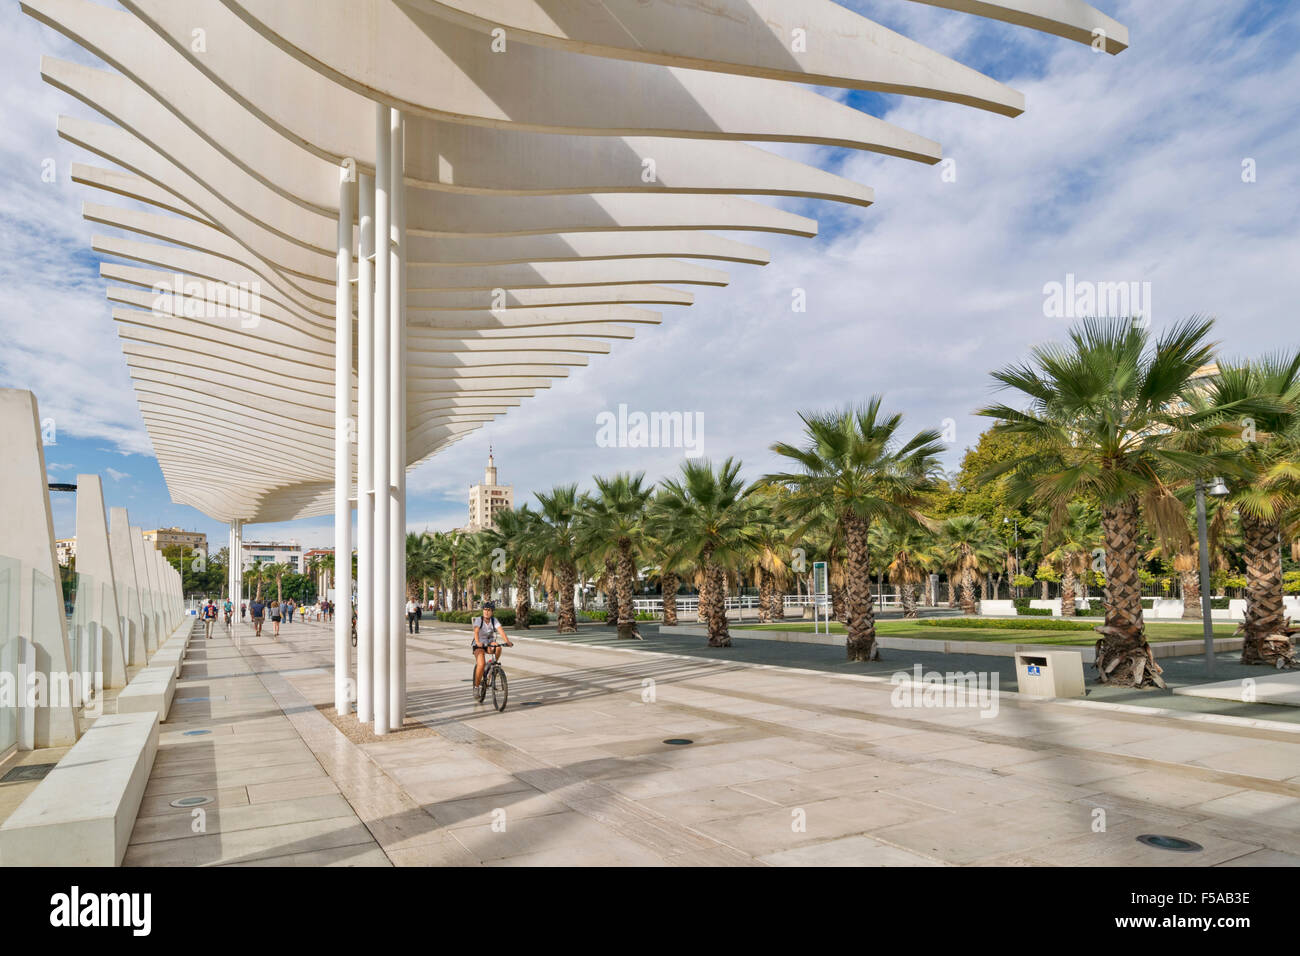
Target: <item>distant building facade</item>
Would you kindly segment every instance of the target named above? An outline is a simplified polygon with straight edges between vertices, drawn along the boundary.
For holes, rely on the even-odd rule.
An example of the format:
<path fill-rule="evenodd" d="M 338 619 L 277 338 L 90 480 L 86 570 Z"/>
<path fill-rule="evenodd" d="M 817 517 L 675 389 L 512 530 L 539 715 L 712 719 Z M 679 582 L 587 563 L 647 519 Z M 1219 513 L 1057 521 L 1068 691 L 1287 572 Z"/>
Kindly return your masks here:
<path fill-rule="evenodd" d="M 476 532 L 481 530 L 495 528 L 495 517 L 501 510 L 510 510 L 513 506 L 513 486 L 499 484 L 494 458 L 490 451 L 483 482 L 472 486 L 469 491 L 469 521 L 464 531 Z"/>
<path fill-rule="evenodd" d="M 142 530 L 142 537 L 157 550 L 164 551 L 175 548 L 183 548 L 188 554 L 196 550 L 202 555 L 207 556 L 207 541 L 206 534 L 200 532 L 186 531 L 175 527 L 146 530 Z"/>
<path fill-rule="evenodd" d="M 76 555 L 76 536 L 71 538 L 59 539 L 55 541 L 56 556 L 59 565 L 64 566 L 70 566 Z"/>
<path fill-rule="evenodd" d="M 302 573 L 305 568 L 303 549 L 299 543 L 291 540 L 287 543 L 265 542 L 243 542 L 243 553 L 242 570 L 247 570 L 258 564 L 287 564 L 294 573 Z"/>

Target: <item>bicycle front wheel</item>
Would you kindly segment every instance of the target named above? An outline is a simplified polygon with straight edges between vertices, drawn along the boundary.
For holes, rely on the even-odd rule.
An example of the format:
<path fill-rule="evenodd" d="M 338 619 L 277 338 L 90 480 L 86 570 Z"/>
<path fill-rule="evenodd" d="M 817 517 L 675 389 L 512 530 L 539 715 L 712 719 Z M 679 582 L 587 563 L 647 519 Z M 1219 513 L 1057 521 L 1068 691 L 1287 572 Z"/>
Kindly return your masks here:
<path fill-rule="evenodd" d="M 504 670 L 498 665 L 494 672 L 492 686 L 494 705 L 498 712 L 504 711 L 507 703 L 508 693 L 508 683 Z"/>

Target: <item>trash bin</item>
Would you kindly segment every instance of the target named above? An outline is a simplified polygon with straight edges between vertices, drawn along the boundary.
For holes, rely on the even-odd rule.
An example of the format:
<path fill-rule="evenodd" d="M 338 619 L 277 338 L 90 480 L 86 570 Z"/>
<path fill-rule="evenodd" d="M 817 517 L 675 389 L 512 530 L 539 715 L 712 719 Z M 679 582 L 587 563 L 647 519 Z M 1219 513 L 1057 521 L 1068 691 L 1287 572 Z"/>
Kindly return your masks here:
<path fill-rule="evenodd" d="M 1020 693 L 1029 696 L 1049 698 L 1083 697 L 1085 693 L 1082 654 L 1073 651 L 1045 650 L 1029 650 L 1015 653 L 1018 688 Z"/>

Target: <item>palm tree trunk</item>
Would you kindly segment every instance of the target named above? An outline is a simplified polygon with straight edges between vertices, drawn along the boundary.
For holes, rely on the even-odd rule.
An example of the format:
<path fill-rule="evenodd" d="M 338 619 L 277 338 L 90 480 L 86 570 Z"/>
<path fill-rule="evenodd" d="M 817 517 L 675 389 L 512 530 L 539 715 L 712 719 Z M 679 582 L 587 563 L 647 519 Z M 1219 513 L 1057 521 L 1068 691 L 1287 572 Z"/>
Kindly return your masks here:
<path fill-rule="evenodd" d="M 1284 606 L 1280 521 L 1264 520 L 1241 510 L 1240 521 L 1243 534 L 1247 577 L 1245 620 L 1241 628 L 1243 643 L 1241 662 L 1245 664 L 1264 664 L 1280 667 L 1293 667 L 1297 664 L 1288 634 Z"/>
<path fill-rule="evenodd" d="M 906 619 L 915 619 L 918 617 L 916 597 L 915 591 L 916 585 L 909 583 L 898 584 L 904 617 Z"/>
<path fill-rule="evenodd" d="M 707 601 L 701 595 L 701 603 L 708 607 L 708 645 L 712 647 L 731 647 L 731 642 L 726 615 L 725 600 L 725 579 L 723 569 L 719 566 L 711 564 L 706 565 L 705 579 L 707 583 L 708 596 Z"/>
<path fill-rule="evenodd" d="M 636 624 L 633 601 L 633 584 L 635 572 L 630 539 L 620 539 L 616 575 L 617 607 L 617 638 L 622 639 L 642 639 Z"/>
<path fill-rule="evenodd" d="M 528 580 L 528 568 L 521 564 L 515 569 L 515 579 L 516 597 L 515 606 L 516 628 L 523 629 L 530 629 L 528 618 L 531 610 L 529 601 Z"/>
<path fill-rule="evenodd" d="M 1179 572 L 1183 603 L 1182 619 L 1197 619 L 1201 618 L 1199 573 L 1197 569 L 1188 569 Z"/>
<path fill-rule="evenodd" d="M 573 592 L 576 575 L 576 570 L 573 566 L 566 563 L 558 569 L 559 603 L 559 611 L 557 621 L 557 633 L 577 633 L 577 626 Z"/>
<path fill-rule="evenodd" d="M 870 661 L 879 659 L 879 649 L 877 644 L 871 590 L 869 545 L 868 541 L 869 523 L 851 511 L 844 514 L 845 541 L 847 556 L 846 598 L 848 618 L 848 634 L 846 645 L 847 659 L 851 661 Z"/>
<path fill-rule="evenodd" d="M 1155 661 L 1145 637 L 1141 597 L 1141 584 L 1138 573 L 1138 503 L 1134 496 L 1117 505 L 1108 505 L 1103 508 L 1102 519 L 1106 559 L 1105 624 L 1097 629 L 1102 635 L 1096 645 L 1096 665 L 1101 683 L 1135 687 L 1156 686 L 1163 687 L 1162 670 Z"/>
<path fill-rule="evenodd" d="M 1073 555 L 1067 555 L 1062 568 L 1061 595 L 1061 616 L 1066 617 L 1072 617 L 1076 615 L 1075 597 L 1077 584 L 1077 578 L 1073 566 Z"/>
<path fill-rule="evenodd" d="M 675 626 L 678 624 L 676 594 L 679 583 L 678 575 L 671 572 L 661 574 L 661 583 L 663 607 L 663 626 Z"/>
<path fill-rule="evenodd" d="M 961 573 L 961 577 L 959 589 L 959 600 L 964 615 L 976 615 L 978 611 L 976 596 L 977 586 L 975 580 L 975 572 L 971 569 L 964 569 Z"/>
<path fill-rule="evenodd" d="M 759 604 L 758 623 L 768 623 L 771 619 L 771 610 L 773 586 L 771 572 L 761 566 L 758 570 L 759 586 Z"/>
<path fill-rule="evenodd" d="M 775 621 L 784 620 L 785 616 L 784 605 L 784 595 L 785 585 L 773 575 L 771 594 L 771 604 L 769 612 L 769 619 Z"/>

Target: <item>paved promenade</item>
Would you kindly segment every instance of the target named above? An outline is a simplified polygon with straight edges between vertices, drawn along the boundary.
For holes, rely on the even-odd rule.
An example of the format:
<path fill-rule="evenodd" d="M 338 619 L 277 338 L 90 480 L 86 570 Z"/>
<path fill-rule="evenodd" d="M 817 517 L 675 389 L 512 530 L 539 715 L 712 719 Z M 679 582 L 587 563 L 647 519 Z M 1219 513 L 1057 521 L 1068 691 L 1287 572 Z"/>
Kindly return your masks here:
<path fill-rule="evenodd" d="M 699 657 L 596 642 L 523 637 L 505 654 L 512 694 L 505 714 L 470 701 L 466 628 L 428 624 L 408 645 L 410 720 L 404 730 L 376 739 L 352 719 L 332 721 L 332 629 L 327 625 L 284 625 L 280 642 L 253 639 L 247 626 L 192 642 L 126 864 L 477 865 L 485 864 L 688 865 L 1300 865 L 1300 734 L 1003 697 L 993 718 L 972 707 L 897 708 L 888 678 L 846 675 Z M 1202 844 L 1200 853 L 1175 853 L 1137 843 L 1145 832 L 1172 835 Z M 214 800 L 199 817 L 173 800 L 206 796 Z"/>

